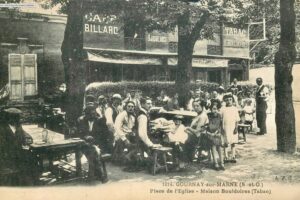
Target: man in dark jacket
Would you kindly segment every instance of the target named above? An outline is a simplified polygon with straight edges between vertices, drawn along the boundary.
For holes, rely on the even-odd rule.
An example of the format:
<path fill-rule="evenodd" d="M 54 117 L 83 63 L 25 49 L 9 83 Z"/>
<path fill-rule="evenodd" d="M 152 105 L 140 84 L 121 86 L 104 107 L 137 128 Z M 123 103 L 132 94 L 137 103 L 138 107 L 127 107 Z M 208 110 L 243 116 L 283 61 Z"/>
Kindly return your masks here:
<path fill-rule="evenodd" d="M 269 98 L 269 90 L 265 85 L 264 87 L 262 78 L 257 78 L 256 81 L 258 87 L 256 91 L 256 113 L 257 125 L 260 130 L 259 135 L 262 135 L 267 133 L 266 123 L 266 119 L 267 115 L 266 113 L 268 106 L 267 107 L 267 102 Z"/>
<path fill-rule="evenodd" d="M 88 175 L 90 180 L 99 179 L 103 182 L 108 182 L 106 169 L 105 164 L 101 157 L 102 153 L 101 148 L 103 145 L 103 132 L 106 131 L 106 126 L 105 122 L 97 117 L 96 108 L 93 104 L 88 104 L 85 109 L 83 116 L 79 117 L 77 127 L 77 132 L 79 137 L 86 141 L 86 144 L 83 150 L 83 152 L 87 158 L 89 163 L 89 170 Z"/>
<path fill-rule="evenodd" d="M 25 132 L 22 127 L 20 121 L 21 114 L 21 110 L 14 108 L 8 108 L 1 112 L 4 117 L 0 123 L 0 170 L 10 169 L 11 171 L 15 171 L 17 175 L 13 178 L 13 182 L 7 183 L 1 183 L 0 179 L 0 184 L 19 185 L 33 185 L 37 179 L 37 166 L 34 159 L 30 153 L 25 147 L 32 143 L 32 139 L 30 135 Z"/>

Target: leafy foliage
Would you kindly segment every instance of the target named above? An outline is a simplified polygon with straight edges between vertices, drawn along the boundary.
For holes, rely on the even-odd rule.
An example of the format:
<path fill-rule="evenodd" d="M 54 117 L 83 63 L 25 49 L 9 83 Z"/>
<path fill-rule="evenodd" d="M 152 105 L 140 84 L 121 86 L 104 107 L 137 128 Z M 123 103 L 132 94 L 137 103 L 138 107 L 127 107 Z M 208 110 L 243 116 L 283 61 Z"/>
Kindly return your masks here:
<path fill-rule="evenodd" d="M 138 90 L 142 91 L 143 95 L 146 96 L 153 97 L 157 97 L 161 91 L 162 90 L 166 90 L 168 95 L 175 93 L 175 83 L 173 82 L 148 81 L 142 82 L 136 82 L 124 81 L 122 82 L 99 82 L 91 83 L 91 84 L 87 86 L 85 93 L 88 94 L 93 94 L 98 97 L 100 95 L 104 95 L 111 96 L 115 93 L 118 93 L 125 97 L 126 93 L 132 90 Z M 214 83 L 206 83 L 200 82 L 202 83 L 192 83 L 191 85 L 191 89 L 194 90 L 199 89 L 199 88 L 203 91 L 208 91 L 210 92 L 217 89 L 219 85 Z"/>

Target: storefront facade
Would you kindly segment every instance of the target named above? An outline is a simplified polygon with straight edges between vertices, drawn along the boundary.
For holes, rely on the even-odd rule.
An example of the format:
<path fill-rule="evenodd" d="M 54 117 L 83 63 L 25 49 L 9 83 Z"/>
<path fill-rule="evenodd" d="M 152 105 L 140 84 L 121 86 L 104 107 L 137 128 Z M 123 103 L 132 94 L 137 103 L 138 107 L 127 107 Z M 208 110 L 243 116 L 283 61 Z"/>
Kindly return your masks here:
<path fill-rule="evenodd" d="M 114 16 L 104 16 L 96 12 L 92 11 L 85 14 L 83 28 L 84 36 L 83 40 L 84 42 L 83 47 L 87 54 L 86 64 L 88 68 L 88 82 L 101 81 L 144 81 L 149 80 L 174 81 L 176 78 L 178 35 L 176 27 L 168 32 L 154 30 L 150 32 L 140 33 L 135 33 L 133 38 L 128 38 L 123 30 L 124 24 Z M 221 25 L 215 34 L 213 40 L 199 39 L 195 44 L 192 63 L 192 81 L 215 82 L 224 85 L 228 85 L 235 77 L 239 80 L 248 80 L 249 76 L 249 40 L 246 30 L 227 25 Z"/>

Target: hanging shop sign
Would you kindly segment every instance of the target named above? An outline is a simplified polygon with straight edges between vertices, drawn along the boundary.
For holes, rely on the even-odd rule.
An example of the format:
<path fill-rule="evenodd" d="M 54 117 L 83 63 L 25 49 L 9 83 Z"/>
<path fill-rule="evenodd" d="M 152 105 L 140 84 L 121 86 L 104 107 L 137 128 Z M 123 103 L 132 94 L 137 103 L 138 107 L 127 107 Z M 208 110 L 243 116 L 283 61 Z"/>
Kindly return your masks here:
<path fill-rule="evenodd" d="M 84 15 L 83 24 L 83 46 L 87 48 L 113 49 L 124 49 L 124 35 L 122 29 L 122 24 L 118 18 L 114 15 L 105 16 L 95 12 L 91 12 Z"/>
<path fill-rule="evenodd" d="M 233 57 L 240 57 L 249 58 L 249 42 L 248 33 L 246 29 L 234 28 L 235 27 L 225 26 L 223 28 L 223 36 L 222 34 L 223 40 L 223 54 L 224 56 Z"/>
<path fill-rule="evenodd" d="M 94 53 L 88 51 L 88 60 L 93 62 L 112 63 L 117 64 L 136 65 L 162 65 L 162 60 L 158 58 L 154 58 L 142 56 L 134 56 L 119 54 L 112 54 L 114 55 L 108 54 Z"/>
<path fill-rule="evenodd" d="M 221 68 L 228 67 L 228 59 L 224 59 L 210 58 L 193 58 L 192 63 L 192 67 L 201 68 Z M 173 65 L 177 65 L 178 58 L 168 58 L 168 65 L 175 66 Z"/>

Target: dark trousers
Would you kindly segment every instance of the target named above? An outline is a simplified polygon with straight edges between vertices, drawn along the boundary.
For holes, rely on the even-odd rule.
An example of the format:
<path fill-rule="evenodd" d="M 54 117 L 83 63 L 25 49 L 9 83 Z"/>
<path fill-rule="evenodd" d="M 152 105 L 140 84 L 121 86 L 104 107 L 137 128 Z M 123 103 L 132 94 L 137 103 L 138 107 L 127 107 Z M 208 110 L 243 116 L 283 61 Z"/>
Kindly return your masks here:
<path fill-rule="evenodd" d="M 194 135 L 190 135 L 189 134 L 188 139 L 184 145 L 183 146 L 184 153 L 186 157 L 186 161 L 191 162 L 193 162 L 193 158 L 194 159 L 198 144 L 199 144 L 199 138 Z"/>
<path fill-rule="evenodd" d="M 267 106 L 265 102 L 264 104 L 261 105 L 257 104 L 256 114 L 257 124 L 257 125 L 260 130 L 260 134 L 263 134 L 267 133 L 266 122 L 267 113 L 266 115 Z"/>
<path fill-rule="evenodd" d="M 113 133 L 112 133 L 108 131 L 104 131 L 100 138 L 99 139 L 98 143 L 104 155 L 105 153 L 112 154 L 113 152 L 113 146 L 114 138 Z"/>
<path fill-rule="evenodd" d="M 102 159 L 101 156 L 102 155 L 98 153 L 95 148 L 96 148 L 95 145 L 88 145 L 84 148 L 83 152 L 87 159 L 89 164 L 89 168 L 88 175 L 89 180 L 99 180 L 103 182 L 104 183 L 108 181 L 106 168 L 105 163 Z"/>

